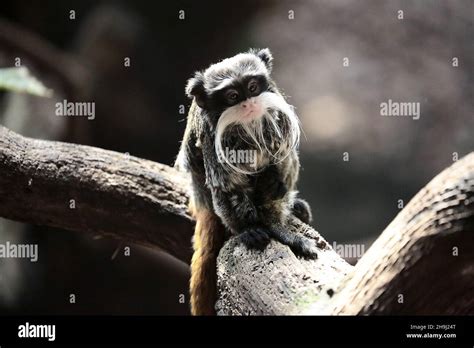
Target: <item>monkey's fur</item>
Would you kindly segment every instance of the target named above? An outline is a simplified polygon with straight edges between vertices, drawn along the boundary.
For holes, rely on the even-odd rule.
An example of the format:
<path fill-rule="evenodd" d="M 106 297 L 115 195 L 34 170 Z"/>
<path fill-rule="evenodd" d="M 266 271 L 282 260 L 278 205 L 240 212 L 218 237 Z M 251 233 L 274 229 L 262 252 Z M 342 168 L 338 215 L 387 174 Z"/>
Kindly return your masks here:
<path fill-rule="evenodd" d="M 203 72 L 198 72 L 187 82 L 186 93 L 193 101 L 188 115 L 186 129 L 176 163 L 177 168 L 189 171 L 192 177 L 192 191 L 190 209 L 197 222 L 193 239 L 194 254 L 191 265 L 191 310 L 193 315 L 213 315 L 216 298 L 216 260 L 220 249 L 229 235 L 239 235 L 240 240 L 248 247 L 263 250 L 272 238 L 289 246 L 297 255 L 316 258 L 316 246 L 313 241 L 302 236 L 288 232 L 286 226 L 288 215 L 293 214 L 308 224 L 311 219 L 310 207 L 306 202 L 296 197 L 296 185 L 299 171 L 298 146 L 300 130 L 298 121 L 293 109 L 285 100 L 270 77 L 272 65 L 272 55 L 268 49 L 249 51 L 212 65 Z M 256 154 L 252 163 L 233 163 L 224 149 Z"/>

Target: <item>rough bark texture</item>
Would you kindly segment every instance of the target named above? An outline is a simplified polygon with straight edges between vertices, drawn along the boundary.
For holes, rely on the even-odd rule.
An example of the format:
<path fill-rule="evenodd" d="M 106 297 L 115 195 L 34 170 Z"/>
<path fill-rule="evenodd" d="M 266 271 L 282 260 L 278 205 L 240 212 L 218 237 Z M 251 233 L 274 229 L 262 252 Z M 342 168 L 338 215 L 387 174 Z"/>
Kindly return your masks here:
<path fill-rule="evenodd" d="M 190 261 L 192 229 L 190 218 L 187 211 L 188 196 L 186 186 L 189 180 L 173 168 L 160 164 L 119 153 L 86 146 L 25 138 L 0 126 L 0 216 L 19 221 L 62 228 L 74 231 L 107 235 L 147 246 L 157 247 L 186 262 Z M 175 233 L 176 229 L 187 233 Z M 188 228 L 180 228 L 184 223 Z"/>
<path fill-rule="evenodd" d="M 339 256 L 320 235 L 309 226 L 301 222 L 297 218 L 293 218 L 290 228 L 293 233 L 300 233 L 317 241 L 320 250 L 317 260 L 307 260 L 296 257 L 288 247 L 274 241 L 262 252 L 248 250 L 234 238 L 227 242 L 219 254 L 217 271 L 218 277 L 219 298 L 216 304 L 216 311 L 218 315 L 276 315 L 299 314 L 315 302 L 327 302 L 333 293 L 352 267 Z"/>
<path fill-rule="evenodd" d="M 438 175 L 413 198 L 375 242 L 354 268 L 342 290 L 335 298 L 329 313 L 344 314 L 474 314 L 474 154 L 473 152 Z"/>
<path fill-rule="evenodd" d="M 285 246 L 275 243 L 265 253 L 249 252 L 232 241 L 220 252 L 218 270 L 220 295 L 217 307 L 220 314 L 345 314 L 353 315 L 384 314 L 474 314 L 474 152 L 441 173 L 416 195 L 387 228 L 354 267 L 348 266 L 329 248 L 322 250 L 319 259 L 314 261 L 298 260 Z M 298 227 L 293 230 L 298 233 L 305 230 Z"/>
<path fill-rule="evenodd" d="M 439 175 L 420 191 L 388 227 L 355 267 L 348 266 L 317 232 L 297 219 L 292 219 L 290 229 L 295 233 L 301 233 L 316 240 L 320 248 L 318 260 L 300 260 L 285 246 L 273 241 L 263 253 L 247 250 L 234 239 L 229 240 L 219 254 L 218 275 L 219 299 L 216 305 L 217 314 L 474 314 L 474 154 L 473 152 Z M 118 153 L 85 146 L 25 138 L 0 126 L 0 216 L 10 219 L 82 232 L 107 235 L 164 250 L 184 261 L 189 261 L 191 251 L 190 242 L 192 233 L 191 220 L 187 210 L 188 192 L 188 178 L 170 167 Z"/>

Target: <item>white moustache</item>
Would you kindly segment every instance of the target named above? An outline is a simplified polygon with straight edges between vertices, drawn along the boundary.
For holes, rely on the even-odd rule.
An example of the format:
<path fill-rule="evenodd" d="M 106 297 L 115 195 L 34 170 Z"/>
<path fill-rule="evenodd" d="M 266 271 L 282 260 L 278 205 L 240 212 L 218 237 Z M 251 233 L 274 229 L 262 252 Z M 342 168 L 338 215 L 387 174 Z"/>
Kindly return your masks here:
<path fill-rule="evenodd" d="M 262 111 L 262 115 L 254 115 L 250 121 L 246 116 L 249 111 L 242 107 L 241 103 L 233 106 L 225 110 L 220 117 L 216 127 L 215 150 L 217 155 L 223 159 L 222 165 L 226 166 L 229 169 L 244 174 L 249 175 L 257 173 L 257 169 L 253 172 L 236 166 L 228 160 L 222 145 L 222 139 L 225 132 L 228 127 L 234 125 L 240 125 L 244 132 L 253 142 L 257 146 L 258 150 L 262 155 L 266 154 L 280 162 L 284 160 L 292 151 L 298 147 L 300 139 L 300 125 L 299 120 L 293 109 L 280 94 L 269 92 L 265 92 L 251 100 L 257 105 L 256 109 Z M 288 145 L 281 148 L 275 153 L 271 152 L 266 145 L 263 130 L 262 121 L 265 120 L 271 124 L 280 140 L 283 136 L 276 118 L 278 114 L 282 117 L 286 117 L 289 125 L 289 133 L 285 140 Z"/>

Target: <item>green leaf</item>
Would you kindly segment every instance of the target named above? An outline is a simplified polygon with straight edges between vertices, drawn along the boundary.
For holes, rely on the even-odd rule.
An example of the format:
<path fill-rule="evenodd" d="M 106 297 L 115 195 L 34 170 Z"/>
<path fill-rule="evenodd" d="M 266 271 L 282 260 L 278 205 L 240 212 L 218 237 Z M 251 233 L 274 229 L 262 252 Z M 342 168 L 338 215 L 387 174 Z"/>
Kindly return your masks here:
<path fill-rule="evenodd" d="M 0 69 L 0 90 L 4 90 L 25 93 L 45 97 L 50 97 L 53 91 L 47 88 L 38 80 L 30 74 L 29 70 L 25 67 L 19 67 L 17 68 L 4 68 Z"/>

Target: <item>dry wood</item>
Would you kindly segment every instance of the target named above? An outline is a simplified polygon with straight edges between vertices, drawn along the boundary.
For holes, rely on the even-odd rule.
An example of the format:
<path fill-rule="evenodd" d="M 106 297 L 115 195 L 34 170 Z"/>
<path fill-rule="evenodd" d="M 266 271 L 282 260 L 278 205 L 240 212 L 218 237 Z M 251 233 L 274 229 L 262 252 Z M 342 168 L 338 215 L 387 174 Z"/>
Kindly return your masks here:
<path fill-rule="evenodd" d="M 289 227 L 294 233 L 301 233 L 316 240 L 320 248 L 318 260 L 305 260 L 298 258 L 285 246 L 273 241 L 263 253 L 246 250 L 235 238 L 228 241 L 221 251 L 218 261 L 219 297 L 216 308 L 220 314 L 474 314 L 474 157 L 473 152 L 441 173 L 414 197 L 382 234 L 355 267 L 348 265 L 315 230 L 294 218 Z M 190 260 L 192 227 L 187 209 L 189 177 L 170 167 L 124 154 L 86 146 L 25 138 L 0 126 L 0 216 L 34 224 L 52 226 L 74 231 L 106 235 L 163 250 L 186 262 Z"/>

